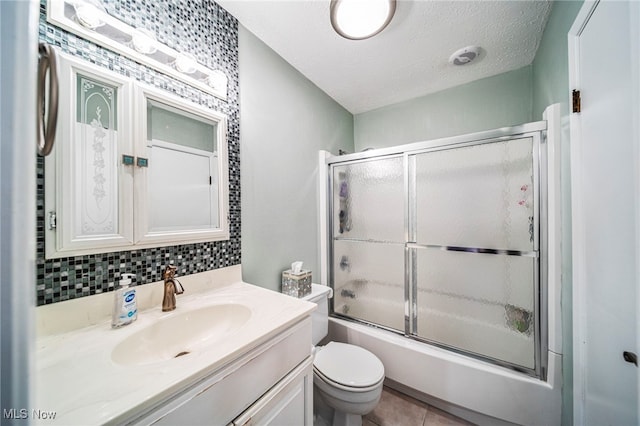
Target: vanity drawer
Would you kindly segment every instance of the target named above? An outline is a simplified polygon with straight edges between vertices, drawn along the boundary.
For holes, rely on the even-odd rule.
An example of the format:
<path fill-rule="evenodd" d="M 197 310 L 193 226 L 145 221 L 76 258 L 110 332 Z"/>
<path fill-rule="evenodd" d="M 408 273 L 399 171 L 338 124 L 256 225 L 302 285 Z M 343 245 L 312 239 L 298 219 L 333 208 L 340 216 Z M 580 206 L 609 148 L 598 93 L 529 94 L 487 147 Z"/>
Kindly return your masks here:
<path fill-rule="evenodd" d="M 311 355 L 311 319 L 306 318 L 275 337 L 266 343 L 250 351 L 231 364 L 214 373 L 185 391 L 157 406 L 142 416 L 131 420 L 128 424 L 144 425 L 142 424 L 169 425 L 184 424 L 195 425 L 228 424 L 260 398 L 301 363 Z"/>
<path fill-rule="evenodd" d="M 229 426 L 289 425 L 308 426 L 313 426 L 313 356 L 309 356 L 306 360 L 233 421 Z"/>

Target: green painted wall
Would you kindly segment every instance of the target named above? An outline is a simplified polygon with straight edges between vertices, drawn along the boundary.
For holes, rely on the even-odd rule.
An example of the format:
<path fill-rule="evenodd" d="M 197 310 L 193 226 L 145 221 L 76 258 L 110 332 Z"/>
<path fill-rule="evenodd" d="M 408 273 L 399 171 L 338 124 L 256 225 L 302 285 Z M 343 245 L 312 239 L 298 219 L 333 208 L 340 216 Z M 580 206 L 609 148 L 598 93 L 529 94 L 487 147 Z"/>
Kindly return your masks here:
<path fill-rule="evenodd" d="M 532 121 L 532 70 L 530 65 L 520 69 L 497 75 L 375 110 L 355 115 L 354 120 L 354 143 L 356 152 L 369 147 L 379 148 L 492 129 L 507 126 L 516 125 Z"/>
<path fill-rule="evenodd" d="M 563 396 L 562 425 L 573 425 L 573 390 L 572 305 L 571 200 L 570 171 L 569 109 L 568 52 L 568 32 L 582 4 L 582 0 L 560 1 L 555 2 L 544 32 L 542 40 L 533 63 L 533 120 L 541 120 L 544 109 L 550 104 L 561 103 L 562 125 L 561 149 L 562 165 L 561 173 L 562 233 L 562 288 L 561 292 L 563 343 Z"/>
<path fill-rule="evenodd" d="M 287 269 L 293 260 L 301 260 L 319 278 L 319 257 L 317 187 L 318 150 L 327 150 L 337 153 L 339 149 L 353 152 L 353 116 L 296 70 L 245 28 L 239 27 L 239 68 L 241 125 L 240 129 L 241 175 L 242 265 L 244 281 L 279 291 L 282 270 Z"/>
<path fill-rule="evenodd" d="M 568 116 L 568 100 L 569 96 L 568 75 L 568 43 L 567 34 L 583 2 L 582 0 L 572 0 L 570 1 L 556 1 L 546 26 L 543 37 L 532 65 L 533 69 L 533 115 L 535 120 L 541 119 L 543 111 L 548 105 L 561 102 L 564 116 Z"/>

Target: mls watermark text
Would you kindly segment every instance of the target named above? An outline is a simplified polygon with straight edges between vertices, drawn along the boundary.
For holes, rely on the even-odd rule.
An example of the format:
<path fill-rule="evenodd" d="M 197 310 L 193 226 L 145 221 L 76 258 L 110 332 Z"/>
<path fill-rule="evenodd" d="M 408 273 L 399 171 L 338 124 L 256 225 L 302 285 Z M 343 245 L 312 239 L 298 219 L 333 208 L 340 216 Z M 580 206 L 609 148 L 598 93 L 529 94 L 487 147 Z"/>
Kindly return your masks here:
<path fill-rule="evenodd" d="M 38 409 L 14 408 L 7 409 L 3 409 L 2 415 L 3 419 L 19 419 L 50 420 L 54 420 L 57 414 L 56 411 L 51 411 Z"/>

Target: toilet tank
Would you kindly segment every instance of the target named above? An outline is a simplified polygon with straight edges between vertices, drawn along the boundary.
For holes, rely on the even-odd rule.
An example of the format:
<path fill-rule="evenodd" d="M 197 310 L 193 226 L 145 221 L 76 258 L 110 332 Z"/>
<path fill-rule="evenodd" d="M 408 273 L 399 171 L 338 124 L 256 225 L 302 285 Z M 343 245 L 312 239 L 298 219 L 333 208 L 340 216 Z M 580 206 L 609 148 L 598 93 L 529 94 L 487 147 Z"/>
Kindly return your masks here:
<path fill-rule="evenodd" d="M 311 313 L 312 324 L 312 343 L 315 347 L 328 333 L 328 300 L 333 294 L 332 289 L 327 286 L 316 284 L 312 284 L 312 292 L 301 299 L 318 304 L 318 308 Z"/>

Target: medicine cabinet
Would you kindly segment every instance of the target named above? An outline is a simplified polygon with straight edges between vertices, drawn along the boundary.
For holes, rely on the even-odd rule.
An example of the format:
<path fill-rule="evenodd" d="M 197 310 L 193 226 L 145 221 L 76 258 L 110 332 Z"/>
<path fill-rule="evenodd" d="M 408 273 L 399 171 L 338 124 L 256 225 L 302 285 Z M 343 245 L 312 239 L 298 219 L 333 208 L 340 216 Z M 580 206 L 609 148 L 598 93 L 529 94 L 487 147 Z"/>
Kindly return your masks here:
<path fill-rule="evenodd" d="M 45 209 L 46 257 L 50 258 L 225 239 L 229 239 L 228 210 L 227 121 L 226 116 L 158 89 L 143 84 L 64 54 L 60 54 L 60 106 L 57 144 L 52 154 L 45 159 Z"/>

